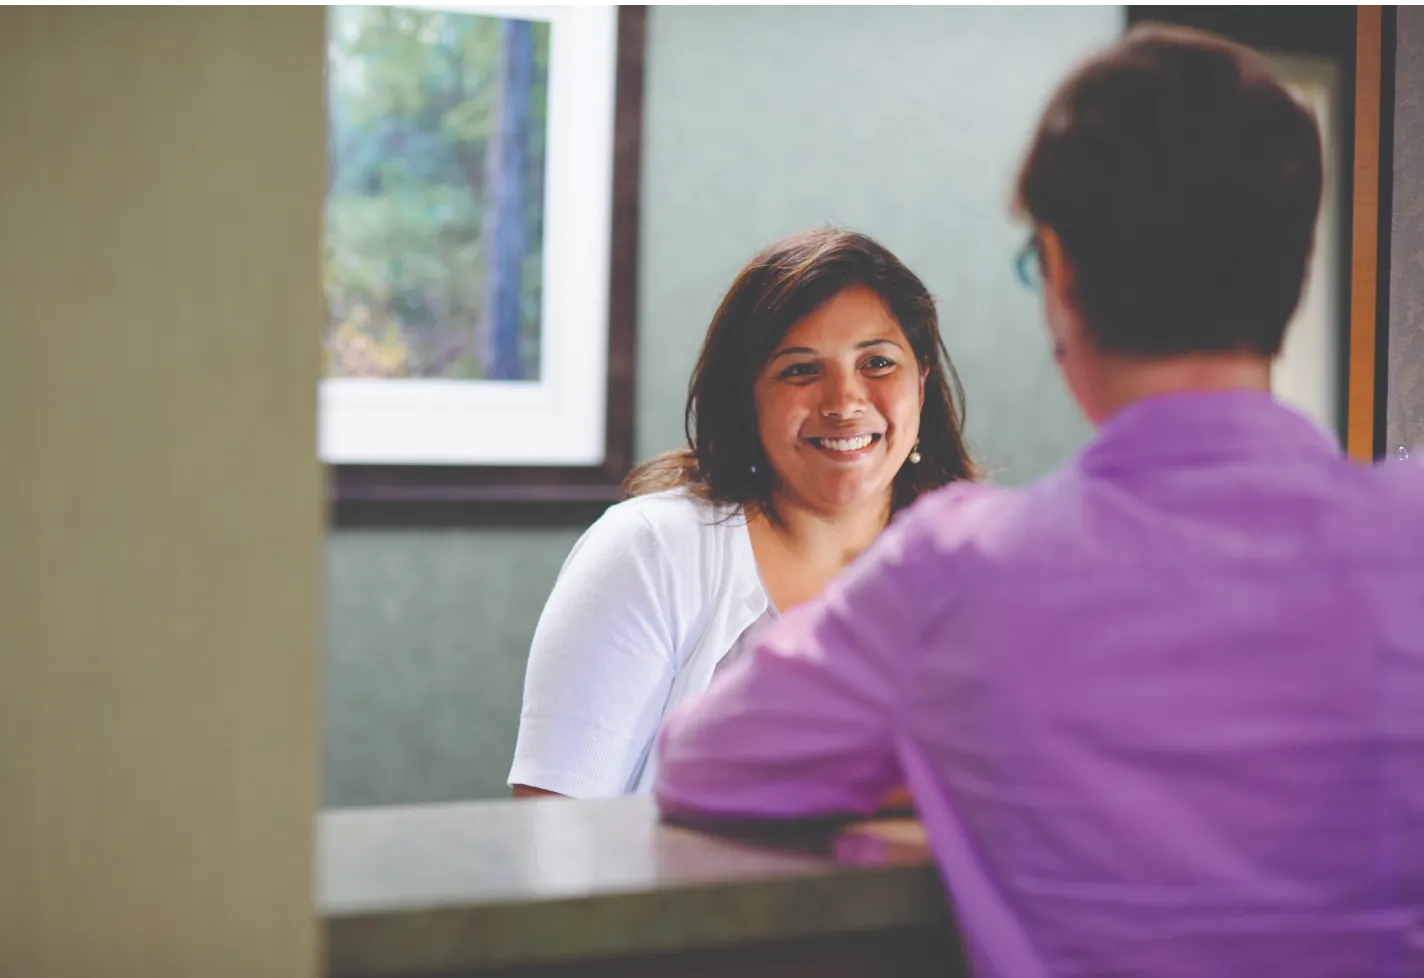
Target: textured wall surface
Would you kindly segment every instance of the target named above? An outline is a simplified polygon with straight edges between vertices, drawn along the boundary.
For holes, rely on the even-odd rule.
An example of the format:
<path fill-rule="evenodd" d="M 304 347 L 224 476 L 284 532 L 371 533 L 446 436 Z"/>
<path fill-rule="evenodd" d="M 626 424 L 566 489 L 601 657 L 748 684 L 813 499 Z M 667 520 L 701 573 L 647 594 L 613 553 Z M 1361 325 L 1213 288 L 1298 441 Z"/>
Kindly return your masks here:
<path fill-rule="evenodd" d="M 648 24 L 637 403 L 638 445 L 642 457 L 680 445 L 686 384 L 710 316 L 739 268 L 759 247 L 795 229 L 836 221 L 876 235 L 922 277 L 939 299 L 944 336 L 968 390 L 970 434 L 980 460 L 997 478 L 1013 482 L 1040 473 L 1076 450 L 1089 433 L 1056 377 L 1034 297 L 1017 285 L 1011 265 L 1024 233 L 1006 214 L 1018 155 L 1049 92 L 1073 61 L 1122 32 L 1123 7 L 651 7 Z M 328 544 L 329 596 L 326 689 L 326 801 L 333 806 L 502 796 L 515 732 L 527 646 L 537 617 L 577 529 L 362 531 L 334 532 Z"/>
<path fill-rule="evenodd" d="M 1389 353 L 1386 432 L 1389 453 L 1402 444 L 1424 451 L 1424 7 L 1398 6 L 1398 39 L 1396 73 L 1389 326 Z"/>
<path fill-rule="evenodd" d="M 514 744 L 527 649 L 541 608 L 562 563 L 581 530 L 573 528 L 349 531 L 332 534 L 327 545 L 328 640 L 325 676 L 325 799 L 333 806 L 454 800 L 502 795 Z"/>

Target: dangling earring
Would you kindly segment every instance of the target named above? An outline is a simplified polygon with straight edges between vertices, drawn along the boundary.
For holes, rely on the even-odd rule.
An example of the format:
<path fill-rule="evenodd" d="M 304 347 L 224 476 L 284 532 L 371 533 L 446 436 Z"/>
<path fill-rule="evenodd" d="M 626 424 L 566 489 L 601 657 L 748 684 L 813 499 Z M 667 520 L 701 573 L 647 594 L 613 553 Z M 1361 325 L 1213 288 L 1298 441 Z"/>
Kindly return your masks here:
<path fill-rule="evenodd" d="M 919 464 L 922 458 L 922 457 L 919 451 L 919 442 L 918 438 L 908 457 L 908 461 L 912 464 Z"/>

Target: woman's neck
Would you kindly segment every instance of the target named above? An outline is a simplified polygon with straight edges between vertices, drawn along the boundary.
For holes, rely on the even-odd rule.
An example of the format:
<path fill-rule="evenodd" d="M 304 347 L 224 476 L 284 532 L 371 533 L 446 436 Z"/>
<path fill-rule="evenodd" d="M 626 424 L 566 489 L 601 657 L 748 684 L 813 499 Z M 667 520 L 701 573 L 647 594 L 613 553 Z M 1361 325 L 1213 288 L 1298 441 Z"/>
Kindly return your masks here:
<path fill-rule="evenodd" d="M 776 521 L 763 512 L 748 522 L 748 532 L 760 575 L 772 604 L 783 612 L 813 598 L 877 537 L 889 520 L 890 498 L 888 494 L 867 504 L 828 513 L 805 505 L 794 499 L 776 497 Z"/>
<path fill-rule="evenodd" d="M 823 511 L 801 504 L 795 499 L 776 497 L 775 502 L 777 520 L 767 522 L 787 551 L 809 567 L 836 573 L 848 564 L 874 541 L 889 522 L 891 497 L 888 491 L 885 496 L 833 511 Z"/>

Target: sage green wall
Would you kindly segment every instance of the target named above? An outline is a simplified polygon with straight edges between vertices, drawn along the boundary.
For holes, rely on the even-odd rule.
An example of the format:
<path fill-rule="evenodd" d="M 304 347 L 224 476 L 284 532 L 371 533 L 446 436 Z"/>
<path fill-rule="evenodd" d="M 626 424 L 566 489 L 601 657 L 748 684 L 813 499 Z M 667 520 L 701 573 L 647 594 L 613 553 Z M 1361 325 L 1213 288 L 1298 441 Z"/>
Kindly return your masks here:
<path fill-rule="evenodd" d="M 1401 6 L 1397 12 L 1394 141 L 1387 391 L 1386 454 L 1393 455 L 1401 447 L 1413 452 L 1424 450 L 1424 8 Z"/>
<path fill-rule="evenodd" d="M 655 7 L 649 12 L 640 282 L 637 438 L 643 456 L 678 445 L 687 379 L 709 316 L 738 269 L 757 248 L 791 230 L 827 223 L 850 225 L 878 237 L 923 277 L 940 302 L 945 338 L 966 386 L 971 438 L 981 461 L 999 480 L 1017 481 L 1048 469 L 1080 445 L 1088 433 L 1055 376 L 1033 297 L 1016 285 L 1010 265 L 1023 233 L 1006 215 L 1013 169 L 1038 111 L 1057 80 L 1081 55 L 1121 33 L 1122 7 Z M 578 529 L 336 531 L 328 545 L 329 643 L 326 679 L 326 802 L 333 806 L 417 802 L 502 795 L 515 732 L 526 648 L 545 597 Z"/>

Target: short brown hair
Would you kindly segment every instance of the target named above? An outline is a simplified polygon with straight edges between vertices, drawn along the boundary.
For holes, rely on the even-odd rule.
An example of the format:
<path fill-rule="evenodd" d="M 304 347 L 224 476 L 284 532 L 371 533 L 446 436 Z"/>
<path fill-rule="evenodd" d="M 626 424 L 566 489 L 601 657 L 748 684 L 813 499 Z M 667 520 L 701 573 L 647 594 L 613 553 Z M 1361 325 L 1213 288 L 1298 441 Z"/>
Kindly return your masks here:
<path fill-rule="evenodd" d="M 1279 353 L 1286 327 L 1299 301 L 1322 195 L 1323 169 L 1319 130 L 1312 114 L 1289 94 L 1258 55 L 1227 40 L 1189 29 L 1144 24 L 1083 65 L 1063 83 L 1043 115 L 1017 179 L 1017 206 L 1037 225 L 1054 229 L 1075 275 L 1075 297 L 1092 340 L 1102 352 L 1144 356 L 1205 352 Z"/>
<path fill-rule="evenodd" d="M 792 326 L 850 286 L 862 285 L 875 291 L 898 321 L 921 369 L 926 369 L 925 399 L 920 418 L 919 464 L 904 464 L 892 483 L 892 513 L 924 493 L 975 473 L 963 436 L 963 394 L 960 382 L 940 336 L 935 302 L 919 278 L 886 248 L 863 234 L 830 228 L 799 232 L 768 247 L 750 261 L 736 278 L 712 320 L 690 383 L 685 415 L 688 448 L 660 456 L 634 470 L 623 485 L 628 496 L 685 486 L 711 501 L 749 505 L 771 514 L 775 480 L 760 443 L 753 390 L 757 376 Z"/>

